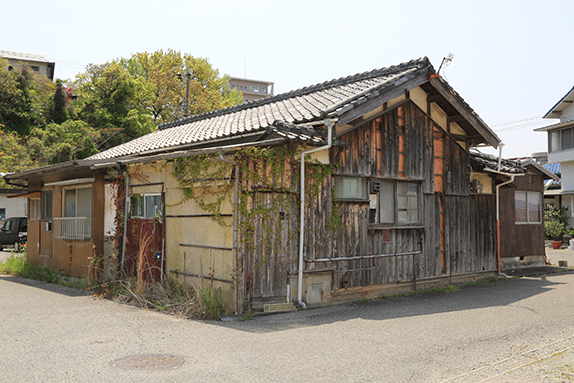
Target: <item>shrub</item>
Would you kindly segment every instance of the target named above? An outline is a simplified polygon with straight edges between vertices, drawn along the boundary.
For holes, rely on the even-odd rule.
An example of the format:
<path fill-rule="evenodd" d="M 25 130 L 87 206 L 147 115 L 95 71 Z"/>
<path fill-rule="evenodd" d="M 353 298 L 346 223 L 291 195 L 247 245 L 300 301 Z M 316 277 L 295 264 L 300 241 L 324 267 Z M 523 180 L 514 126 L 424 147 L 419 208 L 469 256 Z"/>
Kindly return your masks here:
<path fill-rule="evenodd" d="M 561 241 L 565 232 L 565 229 L 564 224 L 558 221 L 546 221 L 545 224 L 545 234 L 548 239 L 556 241 Z"/>

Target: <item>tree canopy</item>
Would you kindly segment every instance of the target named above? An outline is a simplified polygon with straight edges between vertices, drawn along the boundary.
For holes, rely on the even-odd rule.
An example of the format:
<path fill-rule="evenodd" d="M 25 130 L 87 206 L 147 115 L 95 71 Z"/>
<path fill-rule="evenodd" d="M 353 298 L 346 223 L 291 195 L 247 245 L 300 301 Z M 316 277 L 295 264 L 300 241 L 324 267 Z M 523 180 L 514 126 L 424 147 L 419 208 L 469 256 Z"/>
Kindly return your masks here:
<path fill-rule="evenodd" d="M 227 76 L 221 76 L 206 58 L 200 58 L 172 50 L 151 52 L 134 53 L 128 58 L 121 58 L 102 64 L 91 64 L 71 82 L 53 81 L 26 68 L 10 70 L 7 60 L 0 59 L 0 172 L 12 172 L 87 157 L 98 152 L 153 132 L 158 124 L 174 120 L 183 116 L 182 106 L 186 96 L 186 73 L 190 76 L 189 114 L 194 115 L 242 103 L 242 95 L 236 90 L 229 91 Z M 1 179 L 0 187 L 6 187 Z"/>

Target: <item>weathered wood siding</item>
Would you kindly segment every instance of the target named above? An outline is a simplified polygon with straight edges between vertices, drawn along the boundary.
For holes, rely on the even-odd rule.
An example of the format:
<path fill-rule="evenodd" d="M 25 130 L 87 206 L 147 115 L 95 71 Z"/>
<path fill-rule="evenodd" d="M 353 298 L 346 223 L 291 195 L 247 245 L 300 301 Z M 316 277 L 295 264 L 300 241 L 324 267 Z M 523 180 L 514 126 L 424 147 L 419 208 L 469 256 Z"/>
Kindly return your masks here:
<path fill-rule="evenodd" d="M 80 169 L 67 172 L 49 174 L 29 179 L 29 190 L 34 191 L 41 190 L 46 183 L 56 182 L 69 179 L 84 178 L 96 178 L 92 185 L 92 238 L 81 240 L 69 240 L 53 238 L 53 231 L 45 232 L 46 224 L 52 219 L 44 220 L 29 220 L 28 231 L 28 259 L 35 265 L 49 268 L 54 271 L 76 276 L 87 277 L 90 265 L 90 258 L 95 254 L 99 255 L 103 254 L 103 230 L 104 208 L 104 172 L 94 172 L 89 169 Z M 63 186 L 52 186 L 52 218 L 63 217 Z M 40 250 L 50 254 L 50 256 L 40 257 Z M 41 243 L 43 237 L 45 242 Z M 48 234 L 51 238 L 46 238 Z"/>
<path fill-rule="evenodd" d="M 411 103 L 407 103 L 344 135 L 340 139 L 349 143 L 348 147 L 333 149 L 333 162 L 339 164 L 338 174 L 420 181 L 423 194 L 421 200 L 422 227 L 411 228 L 368 224 L 369 202 L 341 202 L 342 219 L 346 226 L 345 234 L 335 239 L 332 246 L 313 246 L 313 234 L 307 231 L 306 253 L 309 258 L 332 258 L 415 252 L 420 249 L 422 240 L 423 253 L 419 255 L 394 256 L 353 261 L 344 261 L 307 265 L 308 269 L 334 269 L 333 285 L 334 289 L 434 277 L 447 274 L 459 274 L 496 270 L 495 198 L 491 195 L 469 196 L 470 173 L 468 152 L 444 132 L 433 139 L 433 129 L 440 130 L 418 107 Z M 308 222 L 320 227 L 321 217 L 309 211 Z M 439 192 L 435 192 L 435 170 L 440 172 L 440 181 Z M 441 145 L 437 150 L 441 169 L 435 169 L 435 145 Z M 331 201 L 331 195 L 327 191 L 322 197 L 322 201 Z M 404 168 L 400 170 L 401 154 L 404 159 Z M 401 133 L 400 118 L 404 118 L 404 127 Z M 445 216 L 441 231 L 441 210 Z M 404 145 L 399 151 L 402 133 Z"/>
<path fill-rule="evenodd" d="M 528 256 L 540 256 L 545 254 L 544 241 L 544 226 L 543 222 L 538 224 L 516 224 L 515 219 L 515 191 L 529 191 L 543 193 L 543 180 L 541 175 L 533 174 L 529 172 L 525 175 L 516 177 L 514 181 L 516 188 L 506 188 L 504 187 L 500 189 L 500 221 L 501 243 L 501 258 L 519 257 Z"/>
<path fill-rule="evenodd" d="M 298 243 L 299 213 L 298 196 L 296 191 L 297 183 L 291 176 L 295 171 L 295 165 L 288 160 L 285 164 L 285 172 L 278 174 L 271 170 L 271 163 L 277 159 L 255 161 L 251 159 L 247 165 L 251 172 L 260 174 L 260 179 L 245 176 L 243 171 L 241 181 L 244 193 L 240 198 L 246 199 L 246 207 L 249 213 L 240 215 L 239 220 L 240 229 L 239 248 L 240 272 L 238 277 L 244 309 L 248 310 L 254 301 L 263 302 L 267 299 L 277 297 L 286 297 L 290 274 L 296 269 Z"/>
<path fill-rule="evenodd" d="M 305 248 L 305 273 L 332 274 L 332 290 L 397 282 L 408 282 L 420 279 L 496 270 L 495 198 L 491 195 L 469 195 L 470 173 L 468 152 L 456 142 L 413 103 L 407 102 L 343 135 L 339 139 L 348 143 L 347 147 L 333 147 L 330 151 L 330 163 L 338 165 L 335 174 L 420 182 L 421 187 L 420 210 L 422 223 L 417 226 L 394 226 L 369 223 L 369 201 L 337 201 L 333 200 L 334 177 L 325 181 L 319 194 L 305 209 Z M 298 180 L 287 177 L 279 183 L 286 189 L 284 194 L 266 190 L 264 185 L 248 185 L 249 208 L 270 208 L 277 197 L 285 199 L 284 216 L 279 213 L 255 215 L 251 246 L 246 245 L 246 238 L 241 239 L 242 281 L 245 291 L 245 299 L 263 299 L 285 296 L 290 276 L 296 275 L 298 268 L 299 212 L 299 191 Z M 267 163 L 250 163 L 250 169 L 266 175 Z M 386 255 L 388 256 L 361 260 L 361 256 Z M 298 172 L 297 159 L 293 159 L 292 172 Z M 419 251 L 422 247 L 422 254 L 394 255 Z M 312 262 L 318 259 L 333 259 L 333 262 Z M 331 224 L 338 221 L 343 222 L 342 228 Z M 357 260 L 336 260 L 356 256 Z M 334 202 L 340 207 L 334 210 Z"/>

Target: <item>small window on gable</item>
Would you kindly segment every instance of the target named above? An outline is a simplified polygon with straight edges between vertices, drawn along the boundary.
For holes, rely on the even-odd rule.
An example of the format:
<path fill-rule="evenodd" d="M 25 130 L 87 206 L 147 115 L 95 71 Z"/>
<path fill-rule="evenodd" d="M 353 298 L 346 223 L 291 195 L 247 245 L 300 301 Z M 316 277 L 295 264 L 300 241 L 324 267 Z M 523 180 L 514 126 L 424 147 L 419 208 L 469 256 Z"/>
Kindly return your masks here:
<path fill-rule="evenodd" d="M 367 183 L 365 178 L 361 177 L 335 176 L 335 197 L 341 199 L 367 199 Z"/>
<path fill-rule="evenodd" d="M 133 194 L 130 199 L 131 207 L 131 216 L 134 218 L 139 218 L 152 219 L 157 218 L 162 216 L 161 194 Z"/>

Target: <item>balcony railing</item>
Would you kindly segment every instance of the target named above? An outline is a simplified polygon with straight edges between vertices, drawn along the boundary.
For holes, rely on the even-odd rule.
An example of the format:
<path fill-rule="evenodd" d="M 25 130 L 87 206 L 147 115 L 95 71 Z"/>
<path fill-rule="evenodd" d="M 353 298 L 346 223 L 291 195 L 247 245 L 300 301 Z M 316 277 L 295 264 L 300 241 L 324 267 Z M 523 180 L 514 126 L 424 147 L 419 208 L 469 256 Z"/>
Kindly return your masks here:
<path fill-rule="evenodd" d="M 54 227 L 53 228 L 55 238 L 71 240 L 82 240 L 92 238 L 92 217 L 63 217 L 61 218 L 53 218 Z"/>

